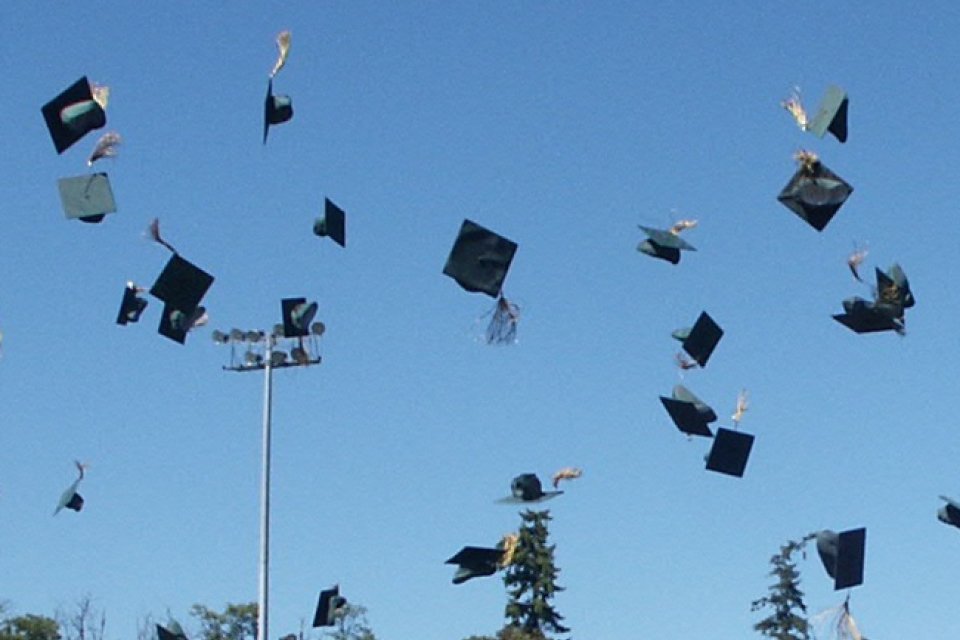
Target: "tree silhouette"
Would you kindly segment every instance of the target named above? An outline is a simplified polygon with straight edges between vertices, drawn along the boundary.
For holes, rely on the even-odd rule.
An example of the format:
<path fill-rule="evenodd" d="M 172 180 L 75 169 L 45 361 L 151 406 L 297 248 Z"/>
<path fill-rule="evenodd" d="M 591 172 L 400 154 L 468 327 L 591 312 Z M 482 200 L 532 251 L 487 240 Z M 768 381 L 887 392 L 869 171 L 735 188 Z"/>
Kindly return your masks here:
<path fill-rule="evenodd" d="M 805 555 L 805 547 L 807 542 L 815 537 L 815 534 L 809 534 L 797 541 L 789 541 L 780 548 L 780 552 L 771 557 L 770 563 L 772 568 L 769 574 L 777 580 L 768 587 L 769 595 L 752 602 L 751 610 L 772 609 L 771 614 L 753 626 L 763 636 L 777 640 L 810 640 L 810 626 L 805 616 L 806 608 L 800 588 L 800 575 L 793 558 L 795 553 L 800 552 Z"/>

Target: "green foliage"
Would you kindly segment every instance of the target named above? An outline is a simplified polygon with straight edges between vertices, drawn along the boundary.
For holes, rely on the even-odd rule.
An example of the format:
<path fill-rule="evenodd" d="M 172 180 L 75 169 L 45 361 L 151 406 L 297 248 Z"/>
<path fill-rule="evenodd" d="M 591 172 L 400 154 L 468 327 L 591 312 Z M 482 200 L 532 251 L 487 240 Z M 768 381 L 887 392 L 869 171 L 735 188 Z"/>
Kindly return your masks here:
<path fill-rule="evenodd" d="M 257 603 L 233 604 L 228 603 L 222 614 L 199 604 L 194 604 L 190 612 L 201 624 L 199 640 L 256 640 L 258 627 L 257 623 L 258 607 Z"/>
<path fill-rule="evenodd" d="M 333 631 L 327 631 L 324 637 L 334 640 L 377 640 L 366 620 L 367 608 L 362 606 L 348 603 L 339 609 L 335 617 L 335 627 Z"/>
<path fill-rule="evenodd" d="M 565 633 L 570 630 L 561 624 L 563 618 L 554 608 L 551 602 L 556 593 L 564 589 L 555 583 L 559 570 L 554 564 L 554 545 L 548 545 L 548 523 L 551 519 L 548 511 L 537 512 L 528 510 L 521 514 L 522 520 L 513 561 L 507 569 L 504 579 L 508 595 L 508 602 L 505 613 L 508 623 L 498 635 L 498 640 L 538 640 L 546 638 L 545 632 Z"/>
<path fill-rule="evenodd" d="M 0 622 L 0 640 L 60 640 L 61 636 L 57 621 L 48 617 L 30 614 L 4 619 Z"/>
<path fill-rule="evenodd" d="M 800 575 L 792 556 L 798 552 L 805 553 L 805 544 L 816 536 L 809 534 L 798 541 L 789 541 L 780 548 L 780 552 L 772 557 L 770 561 L 772 568 L 769 574 L 777 580 L 768 587 L 769 595 L 752 602 L 751 610 L 773 609 L 768 616 L 753 626 L 763 636 L 777 640 L 810 640 L 810 626 L 805 616 L 806 608 L 800 588 Z"/>

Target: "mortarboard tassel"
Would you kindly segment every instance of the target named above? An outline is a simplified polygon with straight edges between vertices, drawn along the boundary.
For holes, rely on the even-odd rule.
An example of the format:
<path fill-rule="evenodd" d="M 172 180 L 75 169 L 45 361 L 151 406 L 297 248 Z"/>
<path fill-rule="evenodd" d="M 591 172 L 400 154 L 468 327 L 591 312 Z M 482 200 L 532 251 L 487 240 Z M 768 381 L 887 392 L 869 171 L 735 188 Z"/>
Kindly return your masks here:
<path fill-rule="evenodd" d="M 174 254 L 178 254 L 174 247 L 161 238 L 159 230 L 159 222 L 158 218 L 154 218 L 151 222 L 148 228 L 148 234 L 153 241 L 163 246 L 169 250 Z"/>
<path fill-rule="evenodd" d="M 816 167 L 819 163 L 819 156 L 814 152 L 803 149 L 799 149 L 793 156 L 805 173 L 814 173 Z"/>
<path fill-rule="evenodd" d="M 854 277 L 859 282 L 863 282 L 862 278 L 859 273 L 859 267 L 864 261 L 868 253 L 866 248 L 862 249 L 855 247 L 854 251 L 847 257 L 847 265 Z"/>
<path fill-rule="evenodd" d="M 681 352 L 677 352 L 675 356 L 675 361 L 680 370 L 684 371 L 696 368 L 699 366 L 698 363 L 684 356 Z"/>
<path fill-rule="evenodd" d="M 110 88 L 106 86 L 93 84 L 95 85 L 91 85 L 91 94 L 95 102 L 99 105 L 101 109 L 106 110 L 108 104 L 110 93 Z"/>
<path fill-rule="evenodd" d="M 566 467 L 553 474 L 552 481 L 554 488 L 557 488 L 561 480 L 570 480 L 580 478 L 582 475 L 582 469 L 571 467 Z"/>
<path fill-rule="evenodd" d="M 698 221 L 694 219 L 680 219 L 670 227 L 669 232 L 674 235 L 679 235 L 682 231 L 696 227 L 698 223 Z"/>
<path fill-rule="evenodd" d="M 498 564 L 500 568 L 505 568 L 512 564 L 519 538 L 518 534 L 511 532 L 503 536 L 499 545 L 503 550 L 503 555 Z"/>
<path fill-rule="evenodd" d="M 735 411 L 731 418 L 735 426 L 739 428 L 739 424 L 743 417 L 749 406 L 748 401 L 748 394 L 745 388 L 738 393 L 736 404 Z"/>
<path fill-rule="evenodd" d="M 520 316 L 519 307 L 501 295 L 498 299 L 485 333 L 487 344 L 507 345 L 516 343 L 517 324 Z"/>
<path fill-rule="evenodd" d="M 284 66 L 288 57 L 291 45 L 291 32 L 288 30 L 284 30 L 278 34 L 276 41 L 279 54 L 278 58 L 269 76 L 272 79 Z"/>
<path fill-rule="evenodd" d="M 806 131 L 809 124 L 807 115 L 801 101 L 799 89 L 795 88 L 791 96 L 781 102 L 781 106 L 788 111 L 802 130 Z"/>
<path fill-rule="evenodd" d="M 115 132 L 109 132 L 100 137 L 96 145 L 87 162 L 87 166 L 92 166 L 98 159 L 109 157 L 115 157 L 118 153 L 118 148 L 122 141 L 121 136 Z"/>

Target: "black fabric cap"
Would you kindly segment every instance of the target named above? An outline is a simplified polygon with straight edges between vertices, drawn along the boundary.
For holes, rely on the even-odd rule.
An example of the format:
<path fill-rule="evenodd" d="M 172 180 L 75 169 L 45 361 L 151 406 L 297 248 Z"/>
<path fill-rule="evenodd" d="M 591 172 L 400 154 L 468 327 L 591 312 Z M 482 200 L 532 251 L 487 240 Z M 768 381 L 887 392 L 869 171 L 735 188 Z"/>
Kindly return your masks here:
<path fill-rule="evenodd" d="M 680 431 L 689 435 L 694 435 L 706 437 L 714 437 L 710 429 L 704 415 L 693 402 L 686 401 L 660 396 L 660 399 L 675 425 Z"/>
<path fill-rule="evenodd" d="M 960 503 L 946 496 L 939 497 L 947 503 L 938 510 L 937 517 L 942 522 L 960 528 Z"/>
<path fill-rule="evenodd" d="M 293 116 L 293 111 L 292 102 L 289 96 L 283 95 L 274 96 L 272 89 L 272 77 L 268 82 L 268 89 L 265 101 L 264 113 L 263 144 L 266 144 L 269 128 L 270 126 L 280 124 L 289 121 Z"/>
<path fill-rule="evenodd" d="M 747 463 L 754 440 L 754 436 L 749 434 L 739 432 L 723 428 L 719 428 L 707 459 L 706 469 L 737 477 L 742 477 Z"/>
<path fill-rule="evenodd" d="M 332 588 L 321 591 L 312 626 L 315 628 L 334 625 L 337 611 L 346 604 L 347 600 L 339 595 L 339 586 L 337 585 Z"/>
<path fill-rule="evenodd" d="M 666 230 L 655 229 L 641 225 L 637 225 L 649 238 L 641 241 L 636 250 L 649 256 L 667 261 L 674 265 L 680 263 L 680 250 L 696 251 L 695 247 L 689 244 L 678 235 Z"/>
<path fill-rule="evenodd" d="M 822 138 L 827 131 L 832 134 L 842 143 L 846 142 L 848 133 L 847 116 L 849 100 L 845 92 L 839 86 L 829 86 L 816 114 L 808 127 L 809 131 Z"/>
<path fill-rule="evenodd" d="M 834 589 L 838 590 L 861 585 L 863 580 L 866 528 L 860 528 L 843 532 L 838 534 L 830 530 L 824 530 L 817 533 L 816 538 L 817 550 L 826 571 L 830 577 L 834 579 Z"/>
<path fill-rule="evenodd" d="M 150 290 L 150 294 L 174 308 L 189 314 L 197 307 L 205 294 L 214 281 L 213 277 L 175 253 L 170 259 Z"/>
<path fill-rule="evenodd" d="M 285 338 L 301 337 L 309 335 L 310 325 L 318 310 L 318 304 L 314 302 L 308 304 L 306 298 L 290 298 L 281 300 L 281 308 L 283 324 L 283 333 Z"/>
<path fill-rule="evenodd" d="M 498 570 L 498 564 L 502 558 L 504 553 L 503 549 L 466 546 L 444 563 L 453 564 L 459 567 L 452 580 L 454 584 L 461 584 L 472 578 L 493 575 Z"/>
<path fill-rule="evenodd" d="M 675 400 L 692 403 L 705 423 L 711 423 L 717 421 L 717 415 L 711 407 L 700 399 L 688 389 L 682 385 L 677 384 L 673 389 L 671 397 Z"/>
<path fill-rule="evenodd" d="M 158 640 L 187 640 L 186 636 L 178 624 L 176 629 L 172 630 L 164 627 L 159 624 L 156 624 L 157 636 Z"/>
<path fill-rule="evenodd" d="M 194 322 L 197 318 L 205 313 L 205 308 L 202 306 L 197 306 L 189 311 L 182 310 L 171 304 L 165 304 L 163 310 L 158 328 L 159 334 L 181 344 L 185 344 L 186 338 L 189 331 L 192 327 Z"/>
<path fill-rule="evenodd" d="M 816 230 L 820 231 L 824 229 L 853 191 L 853 187 L 818 161 L 814 161 L 809 167 L 801 166 L 778 196 L 778 200 Z"/>
<path fill-rule="evenodd" d="M 722 337 L 724 332 L 720 326 L 704 311 L 700 315 L 681 345 L 685 352 L 699 364 L 701 368 L 704 367 Z"/>
<path fill-rule="evenodd" d="M 148 303 L 148 301 L 138 296 L 137 287 L 129 283 L 125 288 L 120 309 L 116 321 L 118 325 L 125 325 L 129 322 L 137 323 Z"/>
<path fill-rule="evenodd" d="M 887 305 L 879 305 L 858 297 L 854 297 L 843 300 L 844 313 L 831 316 L 838 322 L 859 334 L 889 331 L 903 332 L 904 328 L 903 323 L 898 318 L 901 314 L 894 308 Z"/>
<path fill-rule="evenodd" d="M 469 220 L 464 220 L 453 247 L 443 270 L 444 274 L 452 278 L 464 289 L 471 292 L 481 292 L 495 298 L 499 295 L 509 268 L 517 248 L 517 244 Z"/>
<path fill-rule="evenodd" d="M 62 153 L 78 141 L 90 131 L 104 127 L 106 123 L 106 114 L 93 97 L 88 78 L 84 76 L 42 107 L 41 111 L 58 154 Z"/>
<path fill-rule="evenodd" d="M 316 220 L 314 224 L 313 230 L 316 235 L 322 237 L 329 237 L 342 247 L 345 247 L 345 212 L 330 200 L 325 198 L 325 207 L 324 217 Z"/>
<path fill-rule="evenodd" d="M 541 482 L 535 473 L 525 473 L 514 477 L 511 483 L 511 496 L 497 501 L 503 503 L 520 503 L 539 502 L 551 499 L 563 493 L 563 491 L 543 491 Z"/>

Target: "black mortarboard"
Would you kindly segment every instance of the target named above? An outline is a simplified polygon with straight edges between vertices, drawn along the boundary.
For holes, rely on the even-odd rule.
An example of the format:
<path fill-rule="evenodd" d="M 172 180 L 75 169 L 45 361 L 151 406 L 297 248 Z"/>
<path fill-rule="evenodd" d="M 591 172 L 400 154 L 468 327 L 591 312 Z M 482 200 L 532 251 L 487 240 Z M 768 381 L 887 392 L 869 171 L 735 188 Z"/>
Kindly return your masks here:
<path fill-rule="evenodd" d="M 88 79 L 85 75 L 52 100 L 43 106 L 41 110 L 52 139 L 58 154 L 62 153 L 90 131 L 101 128 L 106 125 L 106 114 L 98 102 L 94 99 Z"/>
<path fill-rule="evenodd" d="M 637 225 L 649 238 L 638 243 L 637 250 L 647 255 L 665 260 L 674 264 L 680 263 L 680 250 L 696 251 L 695 247 L 689 244 L 678 235 L 667 230 L 663 230 Z"/>
<path fill-rule="evenodd" d="M 704 311 L 700 315 L 694 325 L 685 335 L 682 340 L 682 347 L 686 353 L 698 363 L 700 367 L 704 367 L 724 333 L 721 327 Z M 682 331 L 675 331 L 674 335 L 684 335 Z"/>
<path fill-rule="evenodd" d="M 843 300 L 844 313 L 831 316 L 837 321 L 859 334 L 888 331 L 904 332 L 904 324 L 902 320 L 902 311 L 898 311 L 896 307 L 871 302 L 859 297 L 854 297 Z"/>
<path fill-rule="evenodd" d="M 345 598 L 339 595 L 339 586 L 335 585 L 333 588 L 321 591 L 312 626 L 315 628 L 334 625 L 336 615 L 340 609 L 346 605 L 347 601 Z"/>
<path fill-rule="evenodd" d="M 737 477 L 742 477 L 745 469 L 754 440 L 754 436 L 749 434 L 739 432 L 723 428 L 718 428 L 716 436 L 706 462 L 706 469 Z"/>
<path fill-rule="evenodd" d="M 263 134 L 263 143 L 265 144 L 267 139 L 269 126 L 283 123 L 289 121 L 293 116 L 293 111 L 292 102 L 289 96 L 285 95 L 274 95 L 272 89 L 272 77 L 268 82 L 268 89 L 265 101 L 264 123 Z"/>
<path fill-rule="evenodd" d="M 713 438 L 713 434 L 708 425 L 708 419 L 713 410 L 704 405 L 709 412 L 707 413 L 692 401 L 660 396 L 660 400 L 676 426 L 680 431 L 689 435 L 694 435 Z M 715 413 L 712 419 L 716 419 Z"/>
<path fill-rule="evenodd" d="M 700 417 L 707 423 L 711 423 L 717 420 L 717 415 L 711 407 L 700 399 L 688 389 L 682 385 L 674 385 L 672 392 L 672 399 L 680 401 L 692 403 L 699 413 Z"/>
<path fill-rule="evenodd" d="M 822 138 L 827 131 L 834 135 L 843 144 L 847 138 L 847 114 L 849 101 L 847 95 L 840 87 L 830 85 L 820 103 L 816 114 L 806 129 L 812 133 Z"/>
<path fill-rule="evenodd" d="M 318 310 L 318 303 L 314 302 L 308 304 L 306 298 L 291 298 L 281 300 L 283 327 L 283 334 L 285 338 L 308 336 L 310 332 L 310 325 Z"/>
<path fill-rule="evenodd" d="M 317 236 L 324 237 L 329 237 L 342 247 L 345 247 L 345 212 L 330 200 L 325 197 L 325 210 L 323 218 L 319 218 L 314 222 L 313 231 Z"/>
<path fill-rule="evenodd" d="M 941 496 L 939 497 L 947 503 L 938 510 L 937 516 L 940 521 L 947 524 L 960 528 L 960 503 L 946 496 Z"/>
<path fill-rule="evenodd" d="M 191 311 L 184 311 L 170 304 L 165 303 L 158 329 L 158 333 L 180 344 L 184 344 L 188 333 L 194 326 L 206 313 L 205 307 L 197 306 Z"/>
<path fill-rule="evenodd" d="M 464 220 L 453 247 L 443 270 L 444 274 L 452 278 L 465 290 L 473 292 L 481 292 L 496 298 L 502 289 L 503 283 L 517 248 L 517 244 L 469 220 Z"/>
<path fill-rule="evenodd" d="M 778 196 L 779 201 L 814 228 L 821 232 L 853 191 L 853 187 L 838 176 L 816 159 L 813 159 L 802 163 L 791 179 Z"/>
<path fill-rule="evenodd" d="M 187 637 L 179 623 L 175 622 L 171 622 L 168 627 L 164 627 L 159 624 L 156 624 L 157 636 L 158 640 L 187 640 Z"/>
<path fill-rule="evenodd" d="M 472 578 L 493 575 L 498 569 L 504 553 L 503 549 L 466 546 L 444 563 L 458 565 L 458 568 L 452 580 L 453 584 L 461 584 Z"/>
<path fill-rule="evenodd" d="M 179 255 L 174 253 L 150 290 L 150 294 L 174 308 L 189 314 L 195 309 L 213 282 L 214 278 Z"/>
<path fill-rule="evenodd" d="M 69 219 L 79 219 L 84 222 L 93 223 L 101 222 L 106 214 L 116 212 L 116 205 L 108 177 L 106 173 L 96 173 L 92 174 L 58 179 L 58 188 L 65 216 Z"/>
<path fill-rule="evenodd" d="M 838 590 L 859 585 L 863 583 L 863 575 L 866 528 L 844 531 L 839 534 L 830 530 L 824 530 L 816 533 L 816 542 L 818 553 L 826 571 L 835 582 L 834 590 Z"/>
<path fill-rule="evenodd" d="M 501 503 L 522 503 L 539 502 L 551 499 L 563 493 L 563 491 L 550 491 L 544 492 L 542 488 L 542 483 L 536 475 L 532 473 L 526 473 L 516 476 L 511 483 L 511 496 L 497 500 Z"/>
<path fill-rule="evenodd" d="M 120 309 L 117 317 L 116 324 L 125 325 L 129 322 L 138 322 L 140 316 L 148 304 L 147 300 L 138 296 L 140 289 L 131 282 L 128 282 L 125 289 Z"/>
<path fill-rule="evenodd" d="M 909 282 L 900 264 L 894 263 L 885 273 L 876 267 L 877 300 L 878 304 L 894 305 L 902 309 L 910 308 L 915 305 L 915 299 L 910 289 Z"/>
<path fill-rule="evenodd" d="M 55 515 L 64 508 L 79 512 L 83 508 L 84 500 L 78 492 L 78 487 L 84 476 L 84 466 L 79 462 L 75 462 L 79 472 L 79 476 L 62 494 L 53 515 Z"/>

